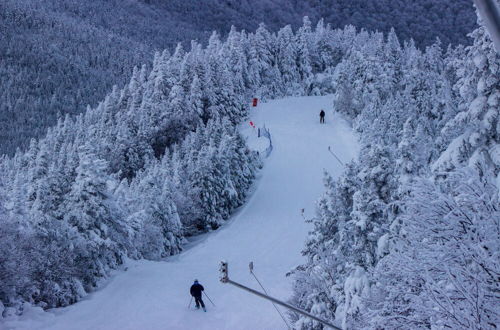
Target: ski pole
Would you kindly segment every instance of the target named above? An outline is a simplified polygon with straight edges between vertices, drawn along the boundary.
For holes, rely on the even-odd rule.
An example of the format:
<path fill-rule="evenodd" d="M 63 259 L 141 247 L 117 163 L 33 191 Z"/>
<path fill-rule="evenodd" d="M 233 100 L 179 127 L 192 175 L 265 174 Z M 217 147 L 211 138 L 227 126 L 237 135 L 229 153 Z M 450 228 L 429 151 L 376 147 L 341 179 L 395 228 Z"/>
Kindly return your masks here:
<path fill-rule="evenodd" d="M 207 294 L 203 291 L 203 292 L 205 295 L 213 305 L 215 307 L 216 306 Z"/>
<path fill-rule="evenodd" d="M 189 309 L 193 299 L 192 295 L 189 303 L 188 308 Z"/>

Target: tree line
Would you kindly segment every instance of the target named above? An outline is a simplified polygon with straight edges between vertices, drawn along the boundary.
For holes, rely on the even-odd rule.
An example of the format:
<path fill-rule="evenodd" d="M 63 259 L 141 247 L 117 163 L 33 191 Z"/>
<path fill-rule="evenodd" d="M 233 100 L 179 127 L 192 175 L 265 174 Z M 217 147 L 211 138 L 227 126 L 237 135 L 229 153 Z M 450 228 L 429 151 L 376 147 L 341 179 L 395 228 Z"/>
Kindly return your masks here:
<path fill-rule="evenodd" d="M 28 150 L 2 159 L 0 175 L 0 241 L 1 275 L 0 300 L 11 308 L 21 308 L 23 301 L 46 307 L 62 306 L 75 302 L 124 261 L 124 257 L 156 259 L 180 252 L 184 237 L 218 227 L 245 198 L 245 193 L 260 163 L 258 157 L 247 150 L 236 128 L 246 115 L 250 95 L 266 99 L 295 95 L 333 94 L 333 108 L 351 120 L 360 137 L 361 152 L 337 181 L 325 174 L 325 195 L 319 200 L 313 229 L 303 251 L 308 261 L 295 270 L 294 304 L 349 328 L 428 328 L 438 326 L 457 328 L 489 328 L 498 323 L 498 175 L 500 168 L 498 152 L 499 59 L 483 27 L 472 32 L 473 45 L 443 48 L 439 42 L 421 51 L 411 40 L 401 45 L 394 31 L 386 33 L 358 31 L 350 25 L 339 31 L 320 20 L 314 29 L 308 19 L 295 32 L 289 25 L 273 34 L 262 25 L 253 33 L 232 29 L 224 41 L 214 32 L 205 47 L 193 41 L 189 52 L 179 45 L 171 55 L 168 51 L 156 54 L 151 68 L 136 68 L 128 84 L 122 89 L 116 88 L 97 106 L 74 118 L 60 119 L 43 140 L 32 140 Z M 307 319 L 292 317 L 296 327 L 306 329 L 322 327 Z"/>
<path fill-rule="evenodd" d="M 392 32 L 385 39 L 380 34 L 356 35 L 359 40 L 331 71 L 335 110 L 351 119 L 360 138 L 361 150 L 358 158 L 346 166 L 345 172 L 337 181 L 325 174 L 325 195 L 318 201 L 316 217 L 309 220 L 314 226 L 303 251 L 308 261 L 295 270 L 296 280 L 292 302 L 326 319 L 333 320 L 347 329 L 419 329 L 442 328 L 465 329 L 495 329 L 500 323 L 499 307 L 500 241 L 500 206 L 499 202 L 500 58 L 483 26 L 471 32 L 472 46 L 443 49 L 439 42 L 421 51 L 412 42 L 401 45 Z M 298 329 L 323 329 L 321 325 L 309 319 L 291 315 Z"/>
<path fill-rule="evenodd" d="M 420 47 L 430 46 L 438 36 L 445 44 L 467 43 L 465 33 L 473 29 L 475 21 L 471 0 L 437 0 L 344 1 L 324 1 L 260 0 L 256 1 L 178 0 L 119 1 L 113 0 L 78 1 L 74 0 L 5 0 L 0 3 L 0 112 L 0 154 L 13 155 L 18 147 L 26 151 L 31 138 L 42 138 L 48 129 L 67 114 L 76 115 L 85 111 L 87 104 L 94 108 L 115 85 L 124 86 L 130 78 L 133 67 L 146 63 L 150 67 L 154 51 L 166 49 L 173 51 L 180 40 L 187 49 L 191 40 L 197 40 L 205 45 L 212 30 L 216 30 L 226 37 L 231 25 L 253 32 L 261 22 L 266 23 L 269 30 L 276 31 L 287 24 L 297 28 L 301 25 L 303 16 L 308 15 L 314 22 L 323 17 L 335 28 L 342 28 L 347 24 L 367 29 L 388 32 L 392 25 L 403 40 L 413 38 Z"/>

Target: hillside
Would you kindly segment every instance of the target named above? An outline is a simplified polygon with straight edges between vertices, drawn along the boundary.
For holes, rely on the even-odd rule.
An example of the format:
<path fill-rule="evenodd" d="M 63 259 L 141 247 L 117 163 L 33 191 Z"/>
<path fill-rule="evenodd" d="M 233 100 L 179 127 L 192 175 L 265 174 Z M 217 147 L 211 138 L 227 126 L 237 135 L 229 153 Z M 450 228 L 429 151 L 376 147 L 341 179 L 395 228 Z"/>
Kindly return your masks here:
<path fill-rule="evenodd" d="M 224 36 L 234 24 L 238 29 L 255 30 L 262 21 L 273 31 L 287 24 L 301 25 L 303 16 L 308 15 L 314 22 L 323 17 L 335 28 L 342 28 L 347 24 L 371 30 L 388 31 L 393 25 L 401 39 L 415 38 L 417 45 L 428 46 L 439 36 L 444 44 L 467 43 L 466 34 L 476 23 L 470 0 L 450 1 L 413 1 L 407 0 L 367 1 L 295 1 L 291 0 L 227 1 L 210 0 L 206 1 L 118 0 L 79 1 L 73 0 L 48 0 L 43 2 L 28 0 L 5 0 L 0 3 L 0 108 L 0 153 L 13 154 L 17 147 L 26 148 L 31 137 L 43 136 L 47 128 L 54 125 L 58 115 L 81 113 L 88 104 L 95 106 L 114 85 L 122 86 L 130 77 L 134 65 L 150 64 L 155 50 L 173 49 L 178 42 L 183 42 L 187 49 L 193 39 L 205 44 L 212 30 L 217 30 Z"/>
<path fill-rule="evenodd" d="M 216 233 L 197 239 L 195 245 L 179 256 L 164 262 L 134 262 L 129 265 L 129 270 L 118 275 L 102 290 L 92 295 L 88 299 L 70 307 L 47 313 L 34 309 L 29 311 L 22 321 L 7 322 L 6 326 L 15 329 L 131 329 L 247 329 L 286 329 L 285 324 L 271 304 L 266 301 L 218 281 L 218 262 L 224 259 L 230 263 L 230 276 L 235 280 L 260 290 L 257 283 L 248 272 L 248 262 L 254 261 L 256 274 L 270 293 L 286 301 L 291 291 L 292 279 L 285 274 L 304 261 L 300 252 L 309 227 L 301 216 L 301 209 L 305 208 L 305 216 L 309 217 L 314 214 L 314 201 L 322 190 L 322 174 L 325 169 L 337 177 L 344 168 L 327 150 L 330 145 L 345 163 L 355 156 L 357 151 L 356 139 L 348 125 L 340 116 L 327 109 L 326 125 L 320 124 L 317 116 L 320 108 L 331 109 L 332 95 L 320 97 L 287 98 L 263 104 L 251 112 L 251 120 L 258 126 L 266 125 L 271 131 L 274 148 L 261 173 L 247 204 L 240 209 L 227 225 Z M 199 278 L 216 307 L 205 298 L 208 314 L 194 310 L 194 302 L 188 310 L 189 296 L 189 287 L 194 278 Z M 244 125 L 245 134 L 252 140 L 256 138 L 256 132 Z"/>
<path fill-rule="evenodd" d="M 167 280 L 175 283 L 173 298 L 184 296 L 184 277 L 201 277 L 210 288 L 216 288 L 212 267 L 222 253 L 238 259 L 235 279 L 243 278 L 245 262 L 238 257 L 251 255 L 267 279 L 292 268 L 290 280 L 266 281 L 276 295 L 291 297 L 288 302 L 348 329 L 402 329 L 411 328 L 491 329 L 499 323 L 499 275 L 500 97 L 500 59 L 484 26 L 471 31 L 472 45 L 445 48 L 438 42 L 422 51 L 413 42 L 400 42 L 395 32 L 370 32 L 350 26 L 335 30 L 321 20 L 315 26 L 307 18 L 296 32 L 288 25 L 273 33 L 262 25 L 253 33 L 231 29 L 225 40 L 212 33 L 206 47 L 194 42 L 189 52 L 178 45 L 173 53 L 155 53 L 152 68 L 137 68 L 123 89 L 115 88 L 95 107 L 78 116 L 61 118 L 42 140 L 32 141 L 27 151 L 0 158 L 0 310 L 3 323 L 24 326 L 36 317 L 42 326 L 77 324 L 107 325 L 164 321 L 183 324 L 186 313 L 168 313 L 182 304 L 163 297 Z M 237 126 L 248 129 L 249 118 L 259 126 L 266 123 L 276 135 L 275 150 L 261 172 L 263 153 L 249 150 Z M 215 313 L 215 323 L 276 325 L 269 315 L 235 308 L 244 298 L 224 293 L 217 297 L 231 308 L 232 314 Z M 316 184 L 322 172 L 317 166 L 324 168 L 324 191 L 312 212 L 306 203 L 305 223 L 293 221 L 313 193 L 321 194 Z M 297 329 L 308 330 L 321 327 L 309 318 L 291 314 L 288 319 Z M 99 312 L 108 304 L 115 308 L 114 296 L 126 301 L 121 318 Z M 337 115 L 331 116 L 332 109 L 349 123 L 359 138 L 357 148 Z M 254 96 L 277 106 L 255 109 L 248 105 Z M 350 162 L 336 162 L 334 152 L 345 161 L 342 151 L 355 151 L 358 156 Z M 218 229 L 194 248 L 186 241 Z M 317 125 L 319 108 L 327 110 L 327 125 Z M 140 290 L 127 300 L 132 282 Z M 63 314 L 60 318 L 41 313 L 41 309 Z M 252 185 L 259 172 L 265 177 L 252 189 Z M 276 252 L 280 259 L 265 259 Z M 136 273 L 126 265 L 139 265 Z M 62 313 L 61 306 L 75 312 Z"/>

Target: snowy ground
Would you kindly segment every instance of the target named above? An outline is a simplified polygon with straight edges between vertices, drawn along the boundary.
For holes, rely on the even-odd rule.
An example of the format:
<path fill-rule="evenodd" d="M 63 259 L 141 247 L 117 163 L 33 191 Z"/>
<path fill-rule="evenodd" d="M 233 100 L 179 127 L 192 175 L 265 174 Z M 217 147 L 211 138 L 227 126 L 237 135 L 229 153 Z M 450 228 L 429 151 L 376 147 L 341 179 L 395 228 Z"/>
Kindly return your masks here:
<path fill-rule="evenodd" d="M 269 302 L 227 284 L 219 283 L 218 262 L 223 259 L 229 262 L 229 274 L 233 280 L 257 289 L 258 285 L 248 272 L 248 262 L 253 261 L 255 266 L 254 271 L 270 294 L 285 300 L 290 296 L 292 279 L 284 275 L 304 260 L 300 253 L 309 228 L 301 216 L 301 209 L 305 207 L 305 217 L 313 217 L 315 202 L 323 192 L 322 175 L 324 168 L 336 177 L 342 172 L 342 166 L 328 151 L 328 146 L 343 162 L 351 159 L 358 151 L 356 139 L 345 121 L 331 111 L 331 97 L 288 98 L 262 104 L 252 110 L 251 120 L 258 126 L 266 125 L 271 131 L 274 149 L 261 172 L 249 200 L 225 226 L 216 232 L 202 236 L 187 251 L 164 262 L 136 261 L 129 262 L 127 271 L 117 273 L 105 286 L 82 301 L 72 306 L 47 312 L 33 310 L 18 320 L 11 320 L 0 325 L 0 329 L 93 329 L 265 329 L 287 329 L 282 320 Z M 205 297 L 208 313 L 187 308 L 190 301 L 189 288 L 194 278 L 198 278 L 215 304 L 215 308 Z M 241 128 L 253 146 L 264 148 L 268 145 L 252 135 L 257 133 L 247 123 Z M 326 125 L 319 125 L 319 112 L 322 107 L 326 112 Z"/>

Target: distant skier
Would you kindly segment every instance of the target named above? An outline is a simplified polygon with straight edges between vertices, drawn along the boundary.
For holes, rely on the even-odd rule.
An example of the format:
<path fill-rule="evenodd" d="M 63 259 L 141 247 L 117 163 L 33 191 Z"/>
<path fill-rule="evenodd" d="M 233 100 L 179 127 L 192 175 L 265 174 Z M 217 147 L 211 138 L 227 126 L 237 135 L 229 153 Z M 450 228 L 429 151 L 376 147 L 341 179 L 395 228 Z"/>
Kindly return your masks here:
<path fill-rule="evenodd" d="M 196 308 L 199 309 L 201 303 L 201 306 L 206 313 L 206 311 L 205 305 L 202 299 L 202 292 L 204 291 L 204 287 L 200 284 L 199 283 L 197 279 L 195 279 L 193 284 L 190 289 L 190 294 L 194 297 L 196 305 Z"/>
<path fill-rule="evenodd" d="M 325 123 L 324 119 L 325 115 L 325 114 L 324 110 L 321 110 L 320 115 L 320 123 Z"/>

